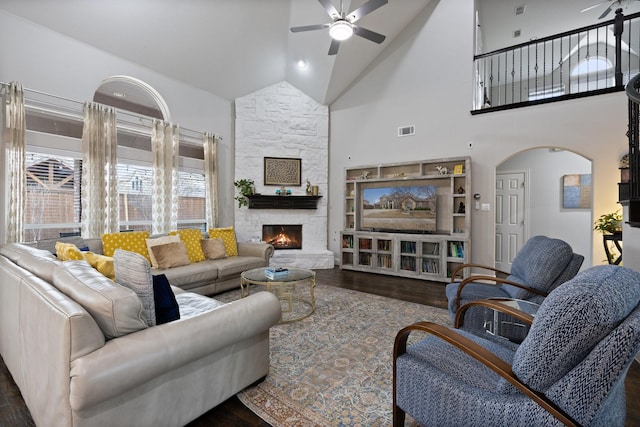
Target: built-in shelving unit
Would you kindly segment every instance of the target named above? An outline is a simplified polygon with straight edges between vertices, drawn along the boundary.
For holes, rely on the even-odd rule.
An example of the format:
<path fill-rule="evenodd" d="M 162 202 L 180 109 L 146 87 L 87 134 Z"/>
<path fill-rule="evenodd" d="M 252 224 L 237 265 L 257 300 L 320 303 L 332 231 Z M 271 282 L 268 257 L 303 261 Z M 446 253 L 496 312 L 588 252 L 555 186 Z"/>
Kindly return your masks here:
<path fill-rule="evenodd" d="M 447 281 L 455 267 L 470 260 L 470 234 L 471 226 L 469 210 L 471 203 L 471 159 L 467 157 L 382 165 L 345 168 L 344 229 L 341 234 L 342 243 L 340 268 L 432 280 Z M 393 221 L 383 230 L 367 227 L 363 217 L 364 204 L 371 202 L 363 200 L 364 188 L 394 187 L 402 184 L 435 187 L 437 195 L 435 229 L 427 231 L 394 229 Z"/>

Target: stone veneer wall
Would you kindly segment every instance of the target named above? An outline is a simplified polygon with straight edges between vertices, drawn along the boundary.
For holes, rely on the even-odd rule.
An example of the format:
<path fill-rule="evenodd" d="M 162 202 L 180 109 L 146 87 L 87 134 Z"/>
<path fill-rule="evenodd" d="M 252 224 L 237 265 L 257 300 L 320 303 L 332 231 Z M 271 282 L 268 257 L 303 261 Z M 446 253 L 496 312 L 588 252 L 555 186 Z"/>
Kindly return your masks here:
<path fill-rule="evenodd" d="M 237 99 L 235 103 L 236 114 L 235 147 L 235 180 L 245 178 L 254 180 L 257 193 L 273 195 L 278 186 L 264 186 L 264 157 L 301 158 L 302 183 L 300 187 L 288 186 L 293 195 L 305 195 L 306 181 L 319 186 L 319 194 L 325 196 L 319 199 L 317 210 L 297 209 L 252 209 L 235 207 L 235 228 L 238 241 L 261 240 L 262 224 L 302 224 L 302 250 L 277 250 L 271 262 L 271 266 L 294 266 L 306 268 L 331 268 L 335 265 L 333 253 L 327 250 L 327 233 L 328 144 L 328 107 L 320 104 L 286 82 L 281 82 Z"/>

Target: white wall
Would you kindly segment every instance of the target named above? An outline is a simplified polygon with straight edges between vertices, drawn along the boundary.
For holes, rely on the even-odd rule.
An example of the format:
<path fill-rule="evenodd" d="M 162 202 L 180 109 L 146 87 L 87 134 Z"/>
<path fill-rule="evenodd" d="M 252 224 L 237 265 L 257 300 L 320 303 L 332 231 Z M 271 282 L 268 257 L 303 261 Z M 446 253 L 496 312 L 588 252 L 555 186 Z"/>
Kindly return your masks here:
<path fill-rule="evenodd" d="M 495 168 L 511 155 L 530 148 L 544 146 L 561 147 L 593 160 L 594 216 L 617 209 L 618 160 L 627 149 L 627 100 L 624 92 L 473 116 L 470 112 L 472 95 L 473 22 L 474 10 L 472 0 L 435 1 L 412 22 L 410 29 L 398 39 L 394 40 L 377 63 L 341 97 L 331 107 L 329 248 L 336 253 L 339 249 L 339 231 L 343 227 L 342 204 L 342 179 L 344 167 L 359 165 L 467 155 L 471 155 L 473 176 L 472 192 L 482 194 L 482 203 L 491 203 L 490 212 L 472 211 L 472 260 L 477 263 L 490 264 L 494 263 L 494 232 Z M 593 247 L 592 260 L 605 259 L 600 235 L 590 231 Z M 416 136 L 397 138 L 397 127 L 415 123 Z M 467 149 L 467 141 L 473 141 L 473 149 Z"/>
<path fill-rule="evenodd" d="M 564 150 L 558 151 L 547 148 L 539 148 L 525 151 L 515 155 L 496 167 L 497 172 L 526 171 L 528 175 L 528 181 L 524 183 L 529 196 L 527 201 L 528 205 L 526 220 L 528 231 L 528 237 L 543 235 L 561 239 L 570 244 L 574 252 L 583 255 L 585 259 L 582 268 L 592 265 L 592 241 L 591 237 L 592 223 L 592 209 L 563 209 L 563 175 L 572 174 L 591 174 L 591 161 L 574 153 Z"/>
<path fill-rule="evenodd" d="M 115 75 L 128 75 L 144 81 L 156 89 L 168 104 L 173 122 L 197 131 L 206 131 L 221 135 L 223 139 L 217 150 L 219 158 L 219 204 L 220 208 L 219 225 L 224 226 L 233 225 L 232 194 L 225 189 L 233 187 L 232 181 L 234 160 L 232 103 L 225 99 L 161 75 L 142 66 L 119 58 L 0 10 L 0 58 L 0 80 L 5 82 L 18 81 L 26 88 L 48 93 L 81 102 L 92 100 L 94 92 L 105 78 Z M 4 215 L 0 216 L 0 229 L 4 228 Z M 0 180 L 0 189 L 5 186 Z"/>

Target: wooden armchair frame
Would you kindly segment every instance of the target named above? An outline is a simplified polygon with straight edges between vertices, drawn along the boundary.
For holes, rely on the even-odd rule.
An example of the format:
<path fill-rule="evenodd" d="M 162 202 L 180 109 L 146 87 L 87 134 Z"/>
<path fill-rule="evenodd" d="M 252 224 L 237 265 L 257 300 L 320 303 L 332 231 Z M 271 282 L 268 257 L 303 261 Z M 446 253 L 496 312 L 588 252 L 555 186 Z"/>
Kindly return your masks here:
<path fill-rule="evenodd" d="M 479 275 L 471 275 L 463 279 L 459 284 L 456 297 L 456 312 L 459 310 L 463 287 L 470 283 L 481 283 L 490 286 L 496 286 L 503 284 L 514 286 L 540 296 L 546 297 L 548 293 L 527 286 L 516 282 L 505 279 L 510 274 L 504 271 L 491 267 L 478 264 L 461 264 L 452 272 L 451 279 L 451 283 L 454 283 L 457 276 L 466 268 L 481 268 L 495 272 L 497 276 Z"/>
<path fill-rule="evenodd" d="M 395 338 L 393 354 L 393 427 L 400 427 L 404 425 L 405 417 L 405 412 L 397 406 L 397 358 L 406 352 L 407 342 L 410 333 L 414 331 L 421 331 L 435 336 L 453 345 L 489 368 L 505 379 L 538 404 L 566 426 L 579 426 L 579 424 L 543 394 L 532 389 L 518 379 L 513 372 L 511 366 L 480 345 L 459 334 L 454 330 L 447 327 L 430 322 L 419 322 L 408 326 L 399 331 Z M 531 315 L 509 306 L 501 304 L 499 300 L 480 300 L 463 305 L 456 315 L 456 325 L 463 324 L 464 313 L 472 306 L 485 306 L 506 313 L 526 322 L 531 323 L 533 319 Z"/>

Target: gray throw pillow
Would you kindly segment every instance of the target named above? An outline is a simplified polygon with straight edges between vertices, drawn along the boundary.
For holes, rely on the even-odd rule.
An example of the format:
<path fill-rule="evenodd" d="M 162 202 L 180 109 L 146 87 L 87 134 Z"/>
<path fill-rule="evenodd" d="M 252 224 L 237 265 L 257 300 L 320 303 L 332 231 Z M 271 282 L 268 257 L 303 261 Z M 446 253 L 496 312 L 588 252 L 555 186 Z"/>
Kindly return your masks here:
<path fill-rule="evenodd" d="M 146 258 L 136 253 L 120 249 L 116 249 L 113 256 L 114 260 L 115 278 L 116 282 L 134 291 L 138 296 L 142 303 L 146 319 L 149 326 L 154 326 L 156 322 L 155 306 L 153 288 L 153 279 L 149 262 Z"/>

